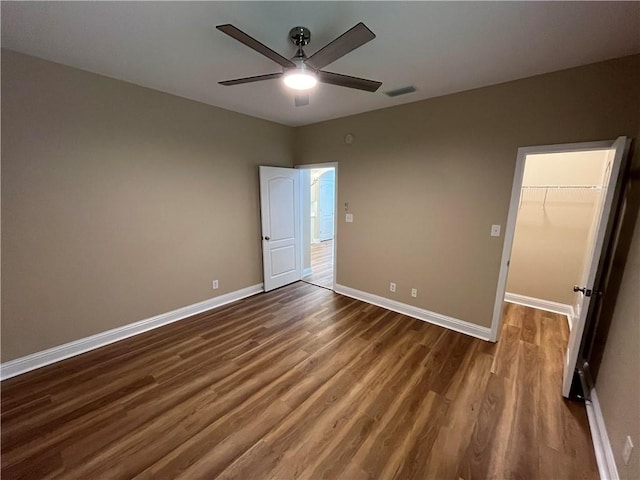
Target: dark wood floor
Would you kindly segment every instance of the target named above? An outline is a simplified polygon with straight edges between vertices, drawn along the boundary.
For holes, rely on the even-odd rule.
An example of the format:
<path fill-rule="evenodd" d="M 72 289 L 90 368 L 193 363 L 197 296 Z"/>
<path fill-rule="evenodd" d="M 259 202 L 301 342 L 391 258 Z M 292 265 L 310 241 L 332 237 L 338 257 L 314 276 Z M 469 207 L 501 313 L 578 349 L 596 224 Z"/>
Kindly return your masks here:
<path fill-rule="evenodd" d="M 566 323 L 558 316 L 506 303 L 503 337 L 497 346 L 299 282 L 275 291 L 253 297 L 2 382 L 2 478 L 137 479 L 233 479 L 343 478 L 347 479 L 598 478 L 583 404 L 564 401 L 560 395 L 563 354 L 567 339 Z"/>
<path fill-rule="evenodd" d="M 312 274 L 304 278 L 306 282 L 326 288 L 333 289 L 333 277 L 334 273 L 333 260 L 333 240 L 326 240 L 326 241 L 311 244 L 311 264 Z"/>

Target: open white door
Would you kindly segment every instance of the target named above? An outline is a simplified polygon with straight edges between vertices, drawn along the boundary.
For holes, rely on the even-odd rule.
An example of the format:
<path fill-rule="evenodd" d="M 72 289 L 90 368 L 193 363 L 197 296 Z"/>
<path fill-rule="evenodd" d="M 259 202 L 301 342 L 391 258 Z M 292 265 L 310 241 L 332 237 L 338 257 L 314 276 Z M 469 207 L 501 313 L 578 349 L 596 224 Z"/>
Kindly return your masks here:
<path fill-rule="evenodd" d="M 567 350 L 563 379 L 563 396 L 569 397 L 573 377 L 591 300 L 594 294 L 594 285 L 603 249 L 607 224 L 610 217 L 615 190 L 628 141 L 625 137 L 619 137 L 611 147 L 610 160 L 603 183 L 602 199 L 600 213 L 596 212 L 595 234 L 592 244 L 591 254 L 588 259 L 582 284 L 579 288 L 581 299 L 578 317 L 574 319 Z"/>
<path fill-rule="evenodd" d="M 331 240 L 334 236 L 334 217 L 335 195 L 335 171 L 332 169 L 322 174 L 319 178 L 318 186 L 319 234 L 320 241 Z"/>
<path fill-rule="evenodd" d="M 270 167 L 260 166 L 260 184 L 264 281 L 264 290 L 269 291 L 302 279 L 300 211 L 299 207 L 300 199 L 299 171 L 290 168 Z"/>

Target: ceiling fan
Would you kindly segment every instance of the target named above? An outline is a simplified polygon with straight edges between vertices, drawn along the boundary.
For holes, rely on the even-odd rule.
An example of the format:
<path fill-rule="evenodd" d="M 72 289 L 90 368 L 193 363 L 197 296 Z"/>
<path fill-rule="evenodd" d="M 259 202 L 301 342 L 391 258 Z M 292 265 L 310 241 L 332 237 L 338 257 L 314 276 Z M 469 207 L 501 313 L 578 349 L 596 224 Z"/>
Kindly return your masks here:
<path fill-rule="evenodd" d="M 375 92 L 382 84 L 381 82 L 335 73 L 322 70 L 322 68 L 375 38 L 375 35 L 364 23 L 360 22 L 309 57 L 307 57 L 302 48 L 310 43 L 310 32 L 308 28 L 300 26 L 292 28 L 289 33 L 289 38 L 297 48 L 296 54 L 289 60 L 234 26 L 229 24 L 219 25 L 216 28 L 282 66 L 282 72 L 235 79 L 218 82 L 222 85 L 229 86 L 279 78 L 283 78 L 285 84 L 292 89 L 300 91 L 308 90 L 319 82 L 371 92 Z M 296 107 L 310 104 L 308 94 L 301 93 L 295 96 L 295 103 Z"/>

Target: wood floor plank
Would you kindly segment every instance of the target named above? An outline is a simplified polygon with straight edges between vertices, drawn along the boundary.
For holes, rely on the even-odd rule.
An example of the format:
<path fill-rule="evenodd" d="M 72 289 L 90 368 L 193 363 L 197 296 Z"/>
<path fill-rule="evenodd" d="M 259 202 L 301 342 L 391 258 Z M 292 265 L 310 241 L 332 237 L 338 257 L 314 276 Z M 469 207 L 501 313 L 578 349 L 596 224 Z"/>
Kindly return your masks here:
<path fill-rule="evenodd" d="M 334 272 L 333 263 L 333 240 L 326 240 L 318 243 L 312 243 L 310 248 L 311 264 L 311 274 L 303 279 L 307 282 L 328 289 L 333 288 L 333 276 Z"/>
<path fill-rule="evenodd" d="M 568 336 L 567 322 L 562 316 L 505 303 L 502 337 L 495 345 L 300 282 L 248 298 L 2 382 L 1 387 L 1 469 L 2 479 L 98 479 L 217 478 L 400 479 L 547 478 L 559 472 L 562 478 L 598 478 L 583 404 L 566 401 L 560 395 L 564 354 Z"/>
<path fill-rule="evenodd" d="M 525 307 L 518 305 L 513 303 L 505 302 L 503 308 L 504 324 L 513 326 L 518 328 L 522 328 L 522 324 L 525 313 Z"/>
<path fill-rule="evenodd" d="M 505 322 L 502 329 L 502 333 L 496 351 L 493 364 L 491 369 L 491 373 L 511 379 L 515 378 L 516 357 L 521 334 L 521 328 L 510 325 Z"/>
<path fill-rule="evenodd" d="M 525 308 L 524 316 L 522 317 L 521 336 L 521 340 L 538 346 L 540 345 L 540 323 L 542 315 L 542 311 L 531 308 Z"/>
<path fill-rule="evenodd" d="M 518 381 L 515 385 L 515 408 L 509 444 L 507 450 L 503 473 L 508 478 L 528 478 L 535 479 L 540 477 L 539 470 L 539 454 L 540 436 L 538 419 L 539 415 L 539 388 L 542 378 L 540 374 L 540 358 L 538 346 L 526 341 L 519 342 L 517 361 L 517 369 Z"/>
<path fill-rule="evenodd" d="M 538 415 L 540 437 L 541 443 L 558 451 L 570 454 L 571 442 L 565 444 L 564 411 L 568 408 L 565 401 L 561 402 L 557 401 L 557 392 L 562 386 L 565 349 L 561 340 L 561 329 L 560 324 L 563 320 L 559 318 L 551 318 L 547 316 L 542 316 L 541 321 L 542 338 L 540 352 L 544 357 L 540 364 L 542 380 L 540 384 L 539 408 L 543 415 Z"/>
<path fill-rule="evenodd" d="M 478 417 L 482 400 L 490 375 L 490 368 L 493 360 L 489 355 L 478 354 L 474 350 L 470 356 L 467 373 L 460 376 L 466 380 L 445 395 L 451 402 L 446 419 L 442 425 L 430 454 L 430 458 L 425 470 L 425 478 L 455 478 L 460 464 L 471 440 L 469 433 L 473 429 Z"/>
<path fill-rule="evenodd" d="M 467 480 L 476 479 L 503 478 L 505 470 L 505 465 L 507 450 L 510 440 L 515 411 L 515 383 L 510 383 L 508 378 L 493 374 L 488 381 L 478 415 L 466 453 L 459 466 L 458 477 Z"/>

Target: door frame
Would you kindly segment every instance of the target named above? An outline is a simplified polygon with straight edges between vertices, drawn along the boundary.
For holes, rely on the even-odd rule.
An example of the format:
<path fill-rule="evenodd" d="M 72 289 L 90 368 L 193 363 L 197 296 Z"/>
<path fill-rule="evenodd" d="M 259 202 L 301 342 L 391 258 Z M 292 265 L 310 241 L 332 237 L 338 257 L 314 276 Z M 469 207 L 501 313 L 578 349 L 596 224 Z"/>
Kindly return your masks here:
<path fill-rule="evenodd" d="M 502 313 L 509 267 L 509 262 L 512 251 L 516 222 L 522 187 L 526 157 L 533 154 L 547 154 L 609 149 L 613 147 L 614 143 L 617 139 L 607 141 L 601 141 L 520 147 L 518 150 L 508 214 L 501 260 L 490 337 L 490 341 L 495 342 L 499 340 L 503 317 Z M 607 224 L 615 212 L 613 207 L 608 217 Z"/>
<path fill-rule="evenodd" d="M 337 274 L 337 245 L 339 233 L 338 228 L 338 162 L 325 162 L 321 163 L 295 165 L 293 168 L 303 170 L 308 170 L 324 168 L 334 168 L 335 175 L 334 186 L 334 235 L 332 248 L 333 266 L 333 275 L 332 290 L 335 291 Z M 301 215 L 300 224 L 302 229 L 303 221 L 302 215 L 309 215 L 309 212 L 304 212 L 301 207 Z M 301 187 L 300 191 L 302 196 L 303 189 Z M 303 204 L 301 198 L 301 206 Z M 304 269 L 304 263 L 303 265 L 303 271 Z"/>

